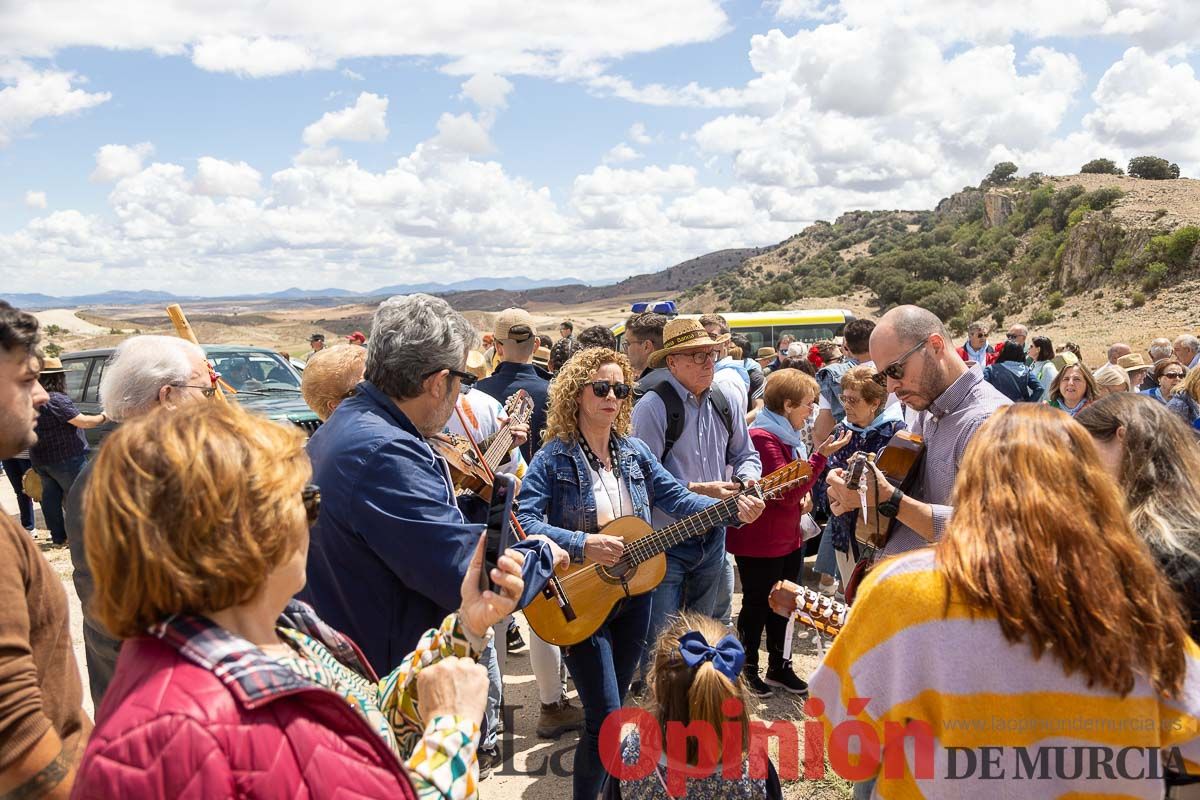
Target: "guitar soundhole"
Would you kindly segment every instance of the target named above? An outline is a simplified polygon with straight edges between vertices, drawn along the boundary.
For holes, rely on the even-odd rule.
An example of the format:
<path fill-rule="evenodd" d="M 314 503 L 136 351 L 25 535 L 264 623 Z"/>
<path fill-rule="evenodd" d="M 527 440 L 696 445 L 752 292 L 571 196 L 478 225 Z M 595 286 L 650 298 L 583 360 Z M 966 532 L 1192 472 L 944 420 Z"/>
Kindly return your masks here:
<path fill-rule="evenodd" d="M 601 579 L 611 584 L 620 584 L 631 580 L 637 569 L 636 565 L 624 561 L 620 561 L 616 564 L 609 567 L 600 567 L 598 570 Z"/>

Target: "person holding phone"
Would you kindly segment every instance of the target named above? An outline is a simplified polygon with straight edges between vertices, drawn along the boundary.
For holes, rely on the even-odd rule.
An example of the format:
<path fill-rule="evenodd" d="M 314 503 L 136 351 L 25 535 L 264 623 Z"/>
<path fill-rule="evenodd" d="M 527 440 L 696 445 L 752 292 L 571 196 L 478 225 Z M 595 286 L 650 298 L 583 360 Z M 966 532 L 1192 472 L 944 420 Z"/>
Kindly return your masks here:
<path fill-rule="evenodd" d="M 600 532 L 604 525 L 621 516 L 636 515 L 649 523 L 652 505 L 678 518 L 697 513 L 720 501 L 690 491 L 664 468 L 641 440 L 630 437 L 633 376 L 628 358 L 608 348 L 589 348 L 573 356 L 561 369 L 551 387 L 543 446 L 534 456 L 522 484 L 518 520 L 529 535 L 543 534 L 566 549 L 574 563 L 589 561 L 606 566 L 614 565 L 624 552 L 624 540 Z M 576 750 L 574 765 L 574 798 L 592 800 L 600 789 L 604 775 L 599 756 L 599 732 L 604 719 L 623 704 L 633 673 L 642 656 L 650 620 L 652 594 L 648 593 L 619 602 L 606 621 L 592 636 L 563 653 L 584 707 L 584 730 Z M 753 522 L 764 510 L 763 500 L 745 495 L 738 499 L 740 521 Z"/>

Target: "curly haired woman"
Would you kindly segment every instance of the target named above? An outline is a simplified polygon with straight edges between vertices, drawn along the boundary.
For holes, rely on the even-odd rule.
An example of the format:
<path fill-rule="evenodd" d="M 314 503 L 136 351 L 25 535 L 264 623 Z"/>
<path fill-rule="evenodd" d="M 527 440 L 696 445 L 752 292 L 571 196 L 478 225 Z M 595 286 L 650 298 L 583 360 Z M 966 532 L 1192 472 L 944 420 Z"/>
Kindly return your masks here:
<path fill-rule="evenodd" d="M 521 487 L 519 521 L 529 535 L 543 534 L 567 550 L 574 562 L 590 561 L 606 566 L 614 566 L 624 553 L 624 539 L 597 532 L 605 525 L 620 516 L 636 515 L 649 523 L 652 504 L 673 516 L 684 517 L 704 510 L 719 501 L 691 492 L 663 467 L 643 442 L 630 436 L 633 377 L 628 358 L 608 348 L 588 348 L 573 356 L 557 374 L 550 391 L 544 443 L 531 462 Z M 599 755 L 599 732 L 606 717 L 622 705 L 634 671 L 641 658 L 650 620 L 651 594 L 629 597 L 618 603 L 602 626 L 590 637 L 563 653 L 584 707 L 586 725 L 574 758 L 574 798 L 595 798 L 604 777 Z M 757 498 L 742 497 L 738 501 L 740 521 L 751 522 L 760 515 L 765 504 Z"/>

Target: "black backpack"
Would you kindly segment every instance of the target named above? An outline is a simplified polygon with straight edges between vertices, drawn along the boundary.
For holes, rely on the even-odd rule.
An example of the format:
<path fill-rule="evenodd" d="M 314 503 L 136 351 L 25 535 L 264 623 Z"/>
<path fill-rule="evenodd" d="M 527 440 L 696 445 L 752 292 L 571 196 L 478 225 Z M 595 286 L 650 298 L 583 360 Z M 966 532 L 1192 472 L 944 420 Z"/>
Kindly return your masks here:
<path fill-rule="evenodd" d="M 638 384 L 637 391 L 638 397 L 650 392 L 658 395 L 664 404 L 666 412 L 666 424 L 664 446 L 658 461 L 664 462 L 672 448 L 682 434 L 684 425 L 684 415 L 683 400 L 667 379 L 657 377 L 651 382 L 643 381 Z M 714 385 L 708 392 L 707 401 L 714 405 L 731 441 L 734 427 L 732 410 L 723 392 Z"/>

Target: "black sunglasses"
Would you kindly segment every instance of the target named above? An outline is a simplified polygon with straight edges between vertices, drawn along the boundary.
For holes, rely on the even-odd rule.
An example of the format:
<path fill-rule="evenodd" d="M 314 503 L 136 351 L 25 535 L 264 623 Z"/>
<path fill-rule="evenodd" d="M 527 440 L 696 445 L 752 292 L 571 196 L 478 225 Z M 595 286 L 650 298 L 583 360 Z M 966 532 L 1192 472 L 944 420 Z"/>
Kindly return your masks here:
<path fill-rule="evenodd" d="M 886 386 L 886 381 L 889 377 L 894 380 L 899 381 L 903 379 L 905 362 L 913 355 L 927 344 L 928 338 L 920 342 L 888 366 L 872 376 L 873 380 L 880 386 Z"/>
<path fill-rule="evenodd" d="M 308 522 L 310 526 L 316 523 L 319 516 L 320 506 L 320 490 L 318 486 L 314 484 L 307 484 L 302 490 L 301 495 Z"/>
<path fill-rule="evenodd" d="M 614 383 L 607 380 L 598 380 L 584 384 L 590 385 L 596 397 L 601 398 L 607 398 L 610 392 L 614 393 L 618 400 L 624 400 L 629 396 L 632 390 L 631 386 L 622 382 L 618 382 Z"/>
<path fill-rule="evenodd" d="M 447 369 L 450 375 L 460 378 L 460 393 L 464 395 L 468 394 L 478 379 L 477 375 L 453 369 Z M 423 379 L 443 370 L 440 369 L 429 372 L 422 376 Z"/>
<path fill-rule="evenodd" d="M 1185 373 L 1168 373 L 1164 372 L 1161 378 L 1181 379 L 1185 377 Z"/>

